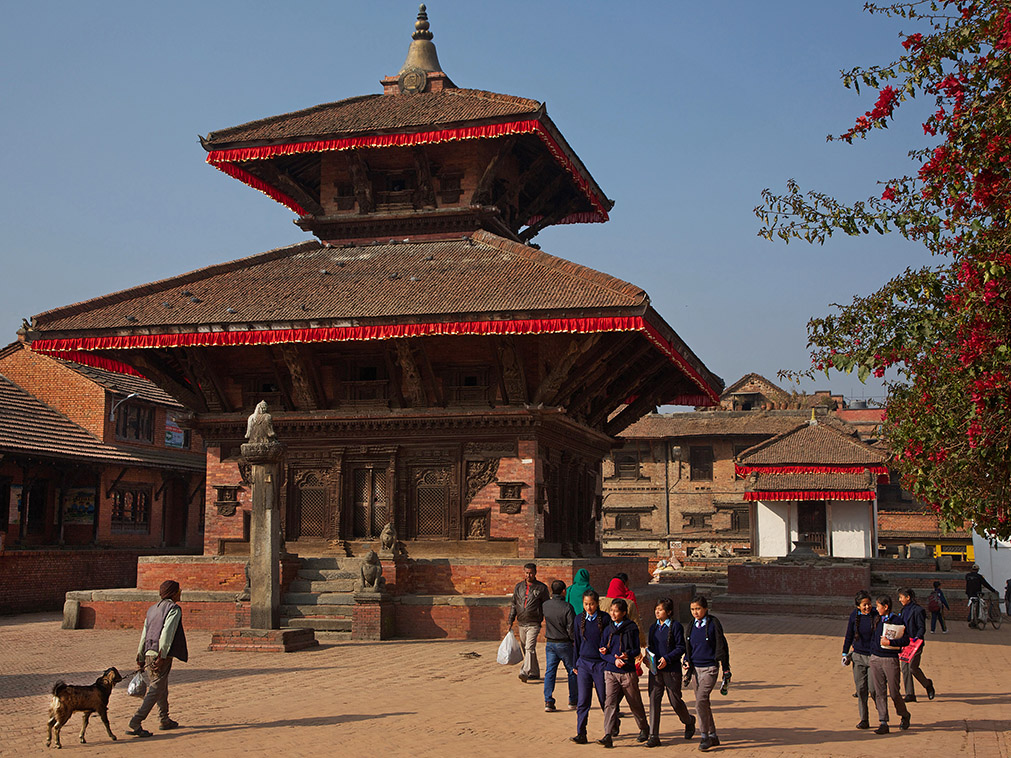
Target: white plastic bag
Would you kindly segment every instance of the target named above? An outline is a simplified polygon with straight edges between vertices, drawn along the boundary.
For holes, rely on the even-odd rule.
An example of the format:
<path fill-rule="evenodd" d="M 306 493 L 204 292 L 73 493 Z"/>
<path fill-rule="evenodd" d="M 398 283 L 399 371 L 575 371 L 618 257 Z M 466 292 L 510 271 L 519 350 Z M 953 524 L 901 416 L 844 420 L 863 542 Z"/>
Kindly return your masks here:
<path fill-rule="evenodd" d="M 511 630 L 508 630 L 498 649 L 497 658 L 498 663 L 504 665 L 512 665 L 518 663 L 524 658 L 520 646 Z"/>
<path fill-rule="evenodd" d="M 132 677 L 127 689 L 128 695 L 140 698 L 145 696 L 148 686 L 148 677 L 145 671 L 140 670 Z"/>

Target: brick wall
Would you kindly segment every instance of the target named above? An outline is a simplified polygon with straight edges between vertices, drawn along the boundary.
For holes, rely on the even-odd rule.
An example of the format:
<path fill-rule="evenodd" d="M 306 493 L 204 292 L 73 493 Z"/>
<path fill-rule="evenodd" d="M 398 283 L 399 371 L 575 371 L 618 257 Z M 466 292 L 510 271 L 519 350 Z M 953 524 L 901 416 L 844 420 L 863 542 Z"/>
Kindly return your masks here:
<path fill-rule="evenodd" d="M 245 529 L 245 518 L 242 513 L 250 513 L 252 508 L 250 486 L 241 486 L 238 492 L 239 505 L 233 515 L 225 516 L 219 513 L 215 505 L 217 498 L 217 491 L 214 485 L 226 485 L 237 486 L 241 485 L 241 477 L 236 459 L 221 458 L 222 452 L 220 447 L 213 446 L 207 448 L 206 458 L 207 466 L 207 473 L 205 497 L 205 525 L 203 538 L 205 555 L 216 555 L 220 553 L 222 540 L 239 540 L 248 539 Z"/>
<path fill-rule="evenodd" d="M 132 551 L 91 550 L 8 550 L 0 554 L 0 614 L 9 614 L 59 610 L 63 608 L 67 591 L 133 587 L 136 581 L 138 552 Z"/>
<path fill-rule="evenodd" d="M 870 586 L 870 567 L 865 565 L 799 566 L 786 566 L 748 564 L 728 566 L 728 591 L 734 595 L 753 595 L 846 597 Z"/>
<path fill-rule="evenodd" d="M 146 612 L 152 603 L 148 601 L 81 601 L 78 618 L 78 628 L 115 629 L 142 629 Z M 218 629 L 238 627 L 248 627 L 250 622 L 249 602 L 237 603 L 233 601 L 217 602 L 186 603 L 184 598 L 181 604 L 183 629 Z"/>

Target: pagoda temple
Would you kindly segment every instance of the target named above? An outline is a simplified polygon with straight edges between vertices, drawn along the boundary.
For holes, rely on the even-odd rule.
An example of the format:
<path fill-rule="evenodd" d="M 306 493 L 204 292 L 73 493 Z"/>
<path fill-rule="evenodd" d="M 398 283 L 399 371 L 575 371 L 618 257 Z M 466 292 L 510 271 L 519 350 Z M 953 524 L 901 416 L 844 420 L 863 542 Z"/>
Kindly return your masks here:
<path fill-rule="evenodd" d="M 111 370 L 143 375 L 192 410 L 191 424 L 209 443 L 204 552 L 210 556 L 239 551 L 245 543 L 248 490 L 239 451 L 251 409 L 265 400 L 286 453 L 282 506 L 285 545 L 292 553 L 361 555 L 390 523 L 409 556 L 585 557 L 598 555 L 602 460 L 623 428 L 662 404 L 715 405 L 723 385 L 656 311 L 642 288 L 542 251 L 530 241 L 548 225 L 605 222 L 613 205 L 551 120 L 541 101 L 458 87 L 441 68 L 423 5 L 400 73 L 380 80 L 384 90 L 211 132 L 201 140 L 209 164 L 290 208 L 314 239 L 38 314 L 22 337 L 32 350 Z"/>

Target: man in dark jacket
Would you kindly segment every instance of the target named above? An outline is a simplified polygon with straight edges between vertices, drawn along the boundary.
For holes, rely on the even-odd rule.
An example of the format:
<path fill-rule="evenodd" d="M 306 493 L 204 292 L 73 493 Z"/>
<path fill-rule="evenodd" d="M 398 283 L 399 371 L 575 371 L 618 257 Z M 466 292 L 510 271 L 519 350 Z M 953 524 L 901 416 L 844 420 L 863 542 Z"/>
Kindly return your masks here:
<path fill-rule="evenodd" d="M 543 617 L 543 605 L 548 599 L 549 595 L 547 586 L 536 579 L 536 564 L 527 562 L 524 567 L 524 580 L 518 583 L 514 590 L 508 622 L 510 632 L 514 622 L 519 621 L 519 640 L 524 656 L 519 678 L 523 682 L 540 677 L 539 664 L 536 653 L 536 643 Z"/>
<path fill-rule="evenodd" d="M 545 622 L 546 644 L 546 665 L 544 681 L 545 712 L 556 711 L 553 694 L 559 662 L 563 664 L 568 676 L 568 703 L 569 711 L 575 709 L 577 702 L 577 682 L 574 670 L 572 631 L 576 613 L 564 597 L 566 586 L 561 580 L 554 580 L 551 585 L 552 597 L 544 603 L 542 608 Z"/>
<path fill-rule="evenodd" d="M 142 723 L 157 702 L 159 711 L 160 725 L 161 730 L 175 729 L 180 725 L 169 717 L 168 690 L 168 681 L 173 659 L 177 658 L 185 663 L 189 659 L 181 617 L 181 610 L 178 604 L 181 596 L 181 589 L 178 581 L 168 580 L 160 586 L 159 593 L 162 600 L 148 609 L 137 655 L 138 666 L 149 669 L 151 681 L 142 703 L 130 721 L 128 733 L 138 737 L 149 737 L 153 734 L 143 728 Z"/>
<path fill-rule="evenodd" d="M 899 590 L 898 596 L 902 606 L 900 614 L 911 642 L 917 640 L 923 640 L 926 632 L 926 612 L 917 602 L 914 590 L 910 588 L 904 588 Z M 909 662 L 900 661 L 900 666 L 905 694 L 904 698 L 905 702 L 916 702 L 914 679 L 919 682 L 925 688 L 928 699 L 932 700 L 936 696 L 932 681 L 921 671 L 920 664 L 923 648 L 922 644 Z"/>

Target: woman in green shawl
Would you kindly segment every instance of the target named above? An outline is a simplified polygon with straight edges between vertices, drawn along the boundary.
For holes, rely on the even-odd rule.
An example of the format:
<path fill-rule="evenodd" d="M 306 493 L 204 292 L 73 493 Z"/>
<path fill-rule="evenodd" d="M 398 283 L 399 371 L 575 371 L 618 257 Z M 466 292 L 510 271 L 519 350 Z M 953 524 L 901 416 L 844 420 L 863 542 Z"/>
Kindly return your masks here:
<path fill-rule="evenodd" d="M 586 591 L 594 589 L 589 582 L 589 572 L 585 569 L 579 569 L 572 583 L 567 589 L 565 599 L 574 609 L 577 615 L 583 612 L 583 596 Z"/>

